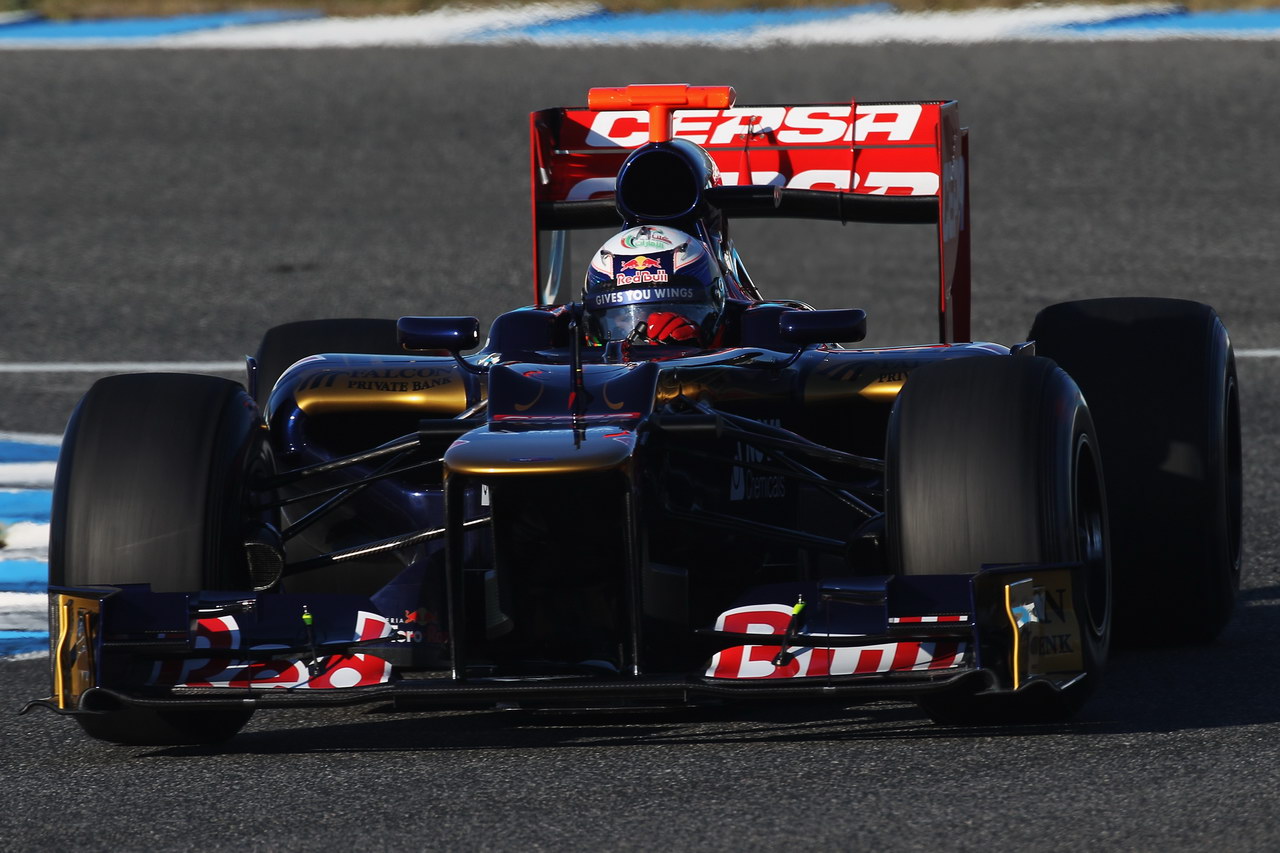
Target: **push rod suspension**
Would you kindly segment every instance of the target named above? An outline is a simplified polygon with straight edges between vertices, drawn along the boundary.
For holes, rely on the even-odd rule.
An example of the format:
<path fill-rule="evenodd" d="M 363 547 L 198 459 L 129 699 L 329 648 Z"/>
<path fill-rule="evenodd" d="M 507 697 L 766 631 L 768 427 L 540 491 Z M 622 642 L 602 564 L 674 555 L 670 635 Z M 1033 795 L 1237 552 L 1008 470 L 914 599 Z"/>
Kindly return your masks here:
<path fill-rule="evenodd" d="M 399 535 L 333 552 L 295 563 L 286 565 L 284 571 L 286 576 L 320 567 L 413 546 L 445 537 L 447 533 L 447 528 L 432 528 Z M 491 524 L 491 517 L 486 517 L 464 522 L 461 526 L 464 531 L 481 527 Z"/>
<path fill-rule="evenodd" d="M 420 437 L 416 432 L 369 450 L 283 472 L 267 478 L 256 485 L 259 491 L 268 491 L 313 476 L 398 454 L 420 447 Z"/>

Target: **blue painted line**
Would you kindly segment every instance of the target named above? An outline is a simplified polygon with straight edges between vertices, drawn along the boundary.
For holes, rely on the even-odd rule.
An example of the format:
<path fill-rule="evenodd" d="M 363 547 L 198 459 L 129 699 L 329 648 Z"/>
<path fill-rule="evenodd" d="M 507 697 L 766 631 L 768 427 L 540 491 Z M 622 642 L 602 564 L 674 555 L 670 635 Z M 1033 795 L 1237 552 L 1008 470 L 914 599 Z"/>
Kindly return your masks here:
<path fill-rule="evenodd" d="M 58 445 L 36 444 L 10 440 L 0 440 L 0 462 L 24 462 L 57 461 L 60 449 Z"/>
<path fill-rule="evenodd" d="M 0 591 L 11 592 L 41 593 L 47 591 L 48 579 L 48 567 L 46 562 L 31 560 L 16 560 L 12 561 L 0 561 Z"/>
<path fill-rule="evenodd" d="M 169 17 L 145 17 L 110 19 L 54 20 L 40 18 L 15 22 L 0 29 L 0 40 L 45 41 L 80 40 L 144 39 L 223 27 L 294 21 L 321 17 L 322 13 L 316 10 L 261 10 L 257 11 L 185 15 Z"/>
<path fill-rule="evenodd" d="M 1101 22 L 1070 24 L 1064 25 L 1063 29 L 1086 31 L 1108 30 L 1131 31 L 1157 30 L 1163 31 L 1244 32 L 1275 31 L 1280 29 L 1280 9 L 1259 9 L 1255 10 L 1184 12 L 1180 14 L 1152 15 L 1139 15 Z"/>
<path fill-rule="evenodd" d="M 49 647 L 49 637 L 48 632 L 0 630 L 0 657 L 40 651 L 47 651 Z"/>
<path fill-rule="evenodd" d="M 735 32 L 753 30 L 764 27 L 801 24 L 846 18 L 852 15 L 872 13 L 888 14 L 897 11 L 891 3 L 874 3 L 865 5 L 825 8 L 728 10 L 724 11 L 674 10 L 662 12 L 635 12 L 615 13 L 604 10 L 581 17 L 520 28 L 503 28 L 478 36 L 493 35 L 505 38 L 523 36 L 550 41 L 563 37 L 612 39 L 669 34 L 683 35 L 714 34 L 728 36 Z"/>
<path fill-rule="evenodd" d="M 0 491 L 0 522 L 7 523 L 26 521 L 48 523 L 50 514 L 52 491 L 48 490 L 32 489 L 34 490 Z"/>

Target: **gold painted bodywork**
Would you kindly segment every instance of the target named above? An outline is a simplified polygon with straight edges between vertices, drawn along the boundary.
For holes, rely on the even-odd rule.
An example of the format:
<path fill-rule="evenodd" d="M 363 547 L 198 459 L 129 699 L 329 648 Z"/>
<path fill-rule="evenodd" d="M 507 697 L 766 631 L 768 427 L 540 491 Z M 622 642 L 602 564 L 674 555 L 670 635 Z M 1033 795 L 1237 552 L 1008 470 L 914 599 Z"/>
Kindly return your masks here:
<path fill-rule="evenodd" d="M 806 376 L 803 402 L 807 405 L 859 398 L 876 403 L 892 405 L 913 369 L 938 360 L 987 354 L 1004 355 L 1009 351 L 997 345 L 980 343 L 963 345 L 935 345 L 866 351 L 859 351 L 851 358 L 847 352 L 832 351 Z"/>
<path fill-rule="evenodd" d="M 922 360 L 907 361 L 902 359 L 869 361 L 829 358 L 812 371 L 806 382 L 804 392 L 806 405 L 856 397 L 876 402 L 891 404 L 901 390 L 911 369 L 921 364 Z"/>
<path fill-rule="evenodd" d="M 78 708 L 80 697 L 88 690 L 96 686 L 95 644 L 100 627 L 101 599 L 56 593 L 51 595 L 51 630 L 56 639 L 53 652 L 52 666 L 55 698 L 59 709 L 67 710 Z"/>
<path fill-rule="evenodd" d="M 285 374 L 298 408 L 308 416 L 355 411 L 413 411 L 428 417 L 452 416 L 464 411 L 468 407 L 467 385 L 458 366 L 451 359 L 405 358 L 386 357 L 380 360 L 351 363 L 339 356 L 324 356 L 296 364 Z"/>
<path fill-rule="evenodd" d="M 452 445 L 443 456 L 446 473 L 474 476 L 511 475 L 558 475 L 603 472 L 621 468 L 630 462 L 635 443 L 635 434 L 619 427 L 602 426 L 582 429 L 543 429 L 525 432 L 492 431 L 486 428 L 474 430 Z"/>
<path fill-rule="evenodd" d="M 1035 678 L 1062 676 L 1073 677 L 1084 671 L 1082 624 L 1074 610 L 1072 573 L 1068 570 L 1051 570 L 1035 573 L 1031 576 L 1004 584 L 1004 609 L 1012 634 L 1011 665 L 1014 689 Z"/>

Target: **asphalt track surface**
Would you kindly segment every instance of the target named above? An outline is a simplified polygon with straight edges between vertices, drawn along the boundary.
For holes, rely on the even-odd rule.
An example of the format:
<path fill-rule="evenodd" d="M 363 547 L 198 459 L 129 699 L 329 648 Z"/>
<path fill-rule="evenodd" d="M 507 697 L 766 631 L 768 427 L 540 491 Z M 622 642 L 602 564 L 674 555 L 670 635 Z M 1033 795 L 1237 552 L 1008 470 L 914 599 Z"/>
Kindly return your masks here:
<path fill-rule="evenodd" d="M 1216 304 L 1240 349 L 1280 346 L 1280 308 L 1275 300 L 1278 94 L 1264 82 L 1280 51 L 1276 43 L 833 47 L 761 52 L 475 48 L 309 52 L 0 53 L 0 362 L 228 359 L 252 351 L 265 325 L 307 317 L 494 312 L 527 300 L 526 112 L 583 100 L 587 86 L 663 79 L 736 85 L 742 102 L 956 97 L 972 130 L 976 336 L 1007 342 L 1021 339 L 1038 307 L 1061 299 L 1120 294 L 1187 296 Z M 1280 574 L 1277 570 L 1280 359 L 1241 361 L 1246 468 L 1246 580 L 1235 622 L 1211 647 L 1131 651 L 1114 658 L 1105 689 L 1073 724 L 1024 730 L 934 728 L 909 704 L 748 708 L 638 716 L 545 717 L 519 712 L 405 714 L 382 709 L 259 714 L 244 733 L 220 749 L 126 749 L 92 743 L 67 719 L 11 713 L 28 697 L 46 694 L 44 660 L 0 662 L 0 849 L 572 849 L 1135 849 L 1274 849 L 1280 834 Z M 738 243 L 768 294 L 868 309 L 873 343 L 924 341 L 931 327 L 926 235 L 908 231 L 752 226 Z M 92 375 L 1 375 L 0 430 L 57 431 Z"/>

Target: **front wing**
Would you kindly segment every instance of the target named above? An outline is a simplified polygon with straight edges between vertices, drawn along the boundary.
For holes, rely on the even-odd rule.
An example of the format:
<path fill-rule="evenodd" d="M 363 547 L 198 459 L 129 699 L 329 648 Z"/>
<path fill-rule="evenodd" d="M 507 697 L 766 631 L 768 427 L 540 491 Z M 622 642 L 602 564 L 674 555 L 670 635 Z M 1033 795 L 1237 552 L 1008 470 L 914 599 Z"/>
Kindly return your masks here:
<path fill-rule="evenodd" d="M 542 706 L 696 703 L 699 699 L 910 696 L 956 688 L 1005 693 L 1038 686 L 1061 690 L 1083 676 L 1082 627 L 1072 605 L 1077 564 L 990 566 L 973 575 L 855 578 L 759 587 L 743 597 L 695 637 L 715 650 L 701 669 L 687 673 L 571 674 L 538 678 L 486 677 L 455 664 L 452 671 L 413 671 L 395 665 L 396 651 L 422 637 L 410 613 L 399 619 L 379 613 L 369 599 L 340 595 L 152 593 L 147 586 L 50 588 L 52 696 L 36 703 L 63 713 L 94 713 L 126 704 L 155 707 L 301 707 L 401 701 L 424 705 L 490 707 L 497 703 Z"/>

